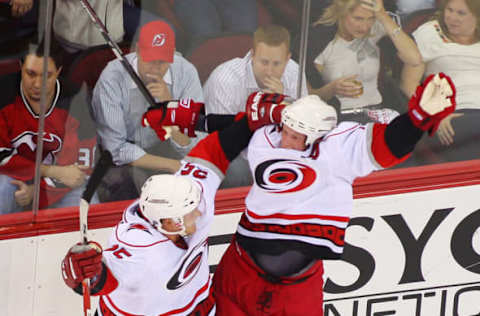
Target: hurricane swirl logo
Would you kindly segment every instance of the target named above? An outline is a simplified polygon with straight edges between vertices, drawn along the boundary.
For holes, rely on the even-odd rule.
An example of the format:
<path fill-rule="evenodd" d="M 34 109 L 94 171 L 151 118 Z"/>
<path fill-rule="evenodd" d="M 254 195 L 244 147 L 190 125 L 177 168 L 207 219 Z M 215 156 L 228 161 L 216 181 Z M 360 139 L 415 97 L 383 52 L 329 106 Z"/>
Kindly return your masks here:
<path fill-rule="evenodd" d="M 275 160 L 268 160 L 258 165 L 255 170 L 255 181 L 259 187 L 271 193 L 290 193 L 299 191 L 309 187 L 316 180 L 316 172 L 310 167 L 304 164 L 294 160 L 280 159 Z"/>
<path fill-rule="evenodd" d="M 174 274 L 170 279 L 167 284 L 167 289 L 171 290 L 175 290 L 184 286 L 190 282 L 195 276 L 201 267 L 202 257 L 207 254 L 206 246 L 208 245 L 206 240 L 197 245 L 186 255 L 182 261 Z"/>

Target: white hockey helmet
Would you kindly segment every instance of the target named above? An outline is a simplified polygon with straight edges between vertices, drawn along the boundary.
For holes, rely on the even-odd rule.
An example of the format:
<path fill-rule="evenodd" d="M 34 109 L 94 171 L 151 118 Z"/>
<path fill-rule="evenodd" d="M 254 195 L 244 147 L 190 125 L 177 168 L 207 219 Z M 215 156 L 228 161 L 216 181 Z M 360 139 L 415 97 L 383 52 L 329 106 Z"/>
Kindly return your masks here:
<path fill-rule="evenodd" d="M 313 143 L 318 139 L 326 134 L 331 130 L 337 126 L 337 115 L 335 109 L 323 101 L 316 95 L 308 95 L 297 100 L 285 108 L 282 112 L 282 124 L 287 126 L 299 133 L 306 135 L 305 145 L 307 146 Z"/>
<path fill-rule="evenodd" d="M 183 217 L 195 209 L 199 205 L 201 198 L 201 189 L 189 178 L 165 174 L 161 175 L 155 175 L 148 178 L 142 187 L 139 202 L 140 211 L 143 215 L 156 229 L 165 234 L 176 234 L 185 235 L 185 227 L 183 221 Z M 170 232 L 163 229 L 161 219 L 172 218 L 182 230 L 175 232 Z"/>

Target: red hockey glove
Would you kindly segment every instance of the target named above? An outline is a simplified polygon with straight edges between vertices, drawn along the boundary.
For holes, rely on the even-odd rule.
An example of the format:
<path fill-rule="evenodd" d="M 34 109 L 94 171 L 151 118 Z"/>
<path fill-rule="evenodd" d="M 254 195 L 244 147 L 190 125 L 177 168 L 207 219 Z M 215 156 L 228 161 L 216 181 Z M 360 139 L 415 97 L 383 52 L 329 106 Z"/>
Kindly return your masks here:
<path fill-rule="evenodd" d="M 246 104 L 246 109 L 245 111 L 247 115 L 248 123 L 250 130 L 253 131 L 263 126 L 271 124 L 280 123 L 281 121 L 281 111 L 285 108 L 286 104 L 279 104 L 285 99 L 285 95 L 279 94 L 259 92 L 253 92 L 248 98 Z"/>
<path fill-rule="evenodd" d="M 63 260 L 61 265 L 63 278 L 66 285 L 73 289 L 78 287 L 84 279 L 93 277 L 101 274 L 102 270 L 102 248 L 98 243 L 90 241 L 87 245 L 79 243 L 71 247 Z M 92 288 L 95 284 L 90 284 Z"/>
<path fill-rule="evenodd" d="M 177 101 L 168 101 L 163 103 L 167 103 L 167 111 L 165 117 L 162 122 L 163 106 L 150 107 L 143 115 L 142 120 L 142 126 L 150 126 L 156 133 L 160 140 L 164 141 L 170 137 L 168 126 L 178 126 L 181 132 L 191 137 L 195 137 L 196 135 L 194 131 L 201 111 L 204 105 L 203 103 L 197 103 L 190 99 L 184 99 Z"/>
<path fill-rule="evenodd" d="M 428 131 L 431 137 L 436 131 L 441 121 L 447 116 L 455 111 L 456 103 L 455 99 L 456 93 L 455 87 L 450 77 L 442 73 L 428 76 L 422 84 L 418 86 L 415 93 L 411 98 L 409 102 L 409 116 L 414 125 L 424 131 Z"/>

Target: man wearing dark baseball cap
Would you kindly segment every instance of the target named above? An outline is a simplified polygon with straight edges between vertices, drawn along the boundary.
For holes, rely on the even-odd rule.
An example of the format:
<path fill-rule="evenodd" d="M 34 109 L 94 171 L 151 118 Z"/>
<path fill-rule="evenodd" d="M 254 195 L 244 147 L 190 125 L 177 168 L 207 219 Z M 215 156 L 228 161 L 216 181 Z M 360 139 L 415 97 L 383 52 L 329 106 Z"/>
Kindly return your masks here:
<path fill-rule="evenodd" d="M 116 165 L 127 165 L 128 174 L 132 177 L 137 188 L 129 191 L 113 190 L 118 192 L 118 196 L 113 195 L 109 200 L 123 200 L 137 197 L 140 187 L 149 175 L 161 171 L 169 171 L 164 157 L 175 159 L 183 158 L 196 141 L 190 142 L 189 138 L 179 132 L 172 133 L 172 137 L 161 143 L 153 130 L 142 128 L 141 123 L 142 114 L 148 109 L 149 105 L 119 60 L 112 60 L 104 69 L 94 89 L 92 101 L 92 111 L 96 124 L 100 142 L 105 148 L 111 152 Z M 197 71 L 194 66 L 180 55 L 175 53 L 175 33 L 166 21 L 156 20 L 143 25 L 140 30 L 136 46 L 136 51 L 124 56 L 137 72 L 148 90 L 157 102 L 190 98 L 197 102 L 203 102 L 203 93 Z M 112 187 L 125 187 L 128 179 L 121 178 L 112 182 Z M 107 184 L 111 174 L 107 174 L 106 179 Z M 119 173 L 118 167 L 113 172 Z"/>

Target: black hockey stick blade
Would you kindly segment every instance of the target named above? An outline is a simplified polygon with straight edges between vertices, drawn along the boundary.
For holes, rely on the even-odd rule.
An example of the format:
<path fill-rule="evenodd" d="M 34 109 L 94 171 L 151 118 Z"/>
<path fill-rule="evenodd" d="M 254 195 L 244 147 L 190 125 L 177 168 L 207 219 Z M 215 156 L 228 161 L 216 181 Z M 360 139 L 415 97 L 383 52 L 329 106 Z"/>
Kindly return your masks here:
<path fill-rule="evenodd" d="M 99 160 L 96 164 L 80 200 L 79 213 L 79 218 L 81 241 L 84 244 L 88 244 L 88 218 L 89 204 L 91 199 L 102 179 L 113 164 L 112 154 L 107 150 L 102 150 L 100 147 L 101 156 Z M 83 308 L 85 316 L 92 316 L 93 312 L 91 308 L 90 291 L 90 279 L 86 279 L 82 281 L 83 297 Z"/>
<path fill-rule="evenodd" d="M 101 152 L 101 156 L 99 160 L 96 164 L 92 173 L 87 183 L 86 188 L 82 194 L 82 198 L 88 203 L 90 203 L 91 199 L 102 179 L 109 169 L 113 165 L 113 161 L 111 153 L 107 149 Z"/>
<path fill-rule="evenodd" d="M 93 171 L 88 181 L 85 189 L 80 200 L 79 213 L 79 219 L 81 239 L 85 245 L 88 241 L 88 218 L 89 204 L 93 195 L 95 192 L 102 179 L 109 169 L 113 164 L 112 156 L 110 152 L 106 150 L 100 150 L 101 156 L 99 160 L 95 166 Z"/>

